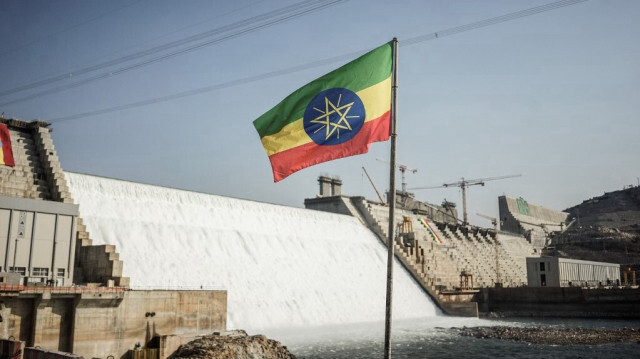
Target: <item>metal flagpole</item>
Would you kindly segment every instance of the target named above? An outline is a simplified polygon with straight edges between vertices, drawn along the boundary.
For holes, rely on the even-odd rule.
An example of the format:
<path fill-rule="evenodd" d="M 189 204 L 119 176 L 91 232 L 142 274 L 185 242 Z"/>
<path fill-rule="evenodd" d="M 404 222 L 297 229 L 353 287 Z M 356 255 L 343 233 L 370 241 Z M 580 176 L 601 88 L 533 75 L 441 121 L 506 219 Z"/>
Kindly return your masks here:
<path fill-rule="evenodd" d="M 394 241 L 395 225 L 394 216 L 396 200 L 395 176 L 396 164 L 396 133 L 397 89 L 397 71 L 398 41 L 395 37 L 392 42 L 393 46 L 392 90 L 391 109 L 391 128 L 390 173 L 389 196 L 388 200 L 389 204 L 389 220 L 387 246 L 388 247 L 387 270 L 386 306 L 385 327 L 384 359 L 391 359 L 391 348 L 390 344 L 391 332 L 392 308 L 393 272 L 394 256 Z"/>

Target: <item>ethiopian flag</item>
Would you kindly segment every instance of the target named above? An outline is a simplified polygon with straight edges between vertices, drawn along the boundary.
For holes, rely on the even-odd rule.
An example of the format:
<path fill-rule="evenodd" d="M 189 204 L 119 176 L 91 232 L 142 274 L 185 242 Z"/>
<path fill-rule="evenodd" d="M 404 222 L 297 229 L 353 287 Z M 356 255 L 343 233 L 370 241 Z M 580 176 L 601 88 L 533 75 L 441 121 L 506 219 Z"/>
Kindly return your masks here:
<path fill-rule="evenodd" d="M 15 166 L 12 150 L 10 136 L 8 128 L 5 124 L 0 124 L 0 165 Z"/>
<path fill-rule="evenodd" d="M 391 41 L 300 88 L 253 122 L 271 163 L 275 182 L 282 180 L 291 174 L 304 168 L 327 161 L 368 152 L 370 142 L 387 141 L 390 136 L 391 85 L 393 53 Z"/>
<path fill-rule="evenodd" d="M 437 234 L 433 230 L 429 224 L 426 219 L 420 218 L 418 220 L 427 230 L 431 236 L 434 242 L 441 244 L 442 244 L 442 241 Z"/>

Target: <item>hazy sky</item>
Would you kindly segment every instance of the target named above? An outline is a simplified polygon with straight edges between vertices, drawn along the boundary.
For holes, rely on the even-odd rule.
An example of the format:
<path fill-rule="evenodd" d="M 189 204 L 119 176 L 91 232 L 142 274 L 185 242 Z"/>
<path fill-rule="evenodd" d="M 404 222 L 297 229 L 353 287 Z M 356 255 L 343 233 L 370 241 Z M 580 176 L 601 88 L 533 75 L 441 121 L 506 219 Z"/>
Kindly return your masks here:
<path fill-rule="evenodd" d="M 298 71 L 246 81 L 236 81 L 376 47 L 398 36 L 399 40 L 398 162 L 419 171 L 407 176 L 408 187 L 437 185 L 458 180 L 518 174 L 523 177 L 489 182 L 484 187 L 474 186 L 467 192 L 471 223 L 491 226 L 475 212 L 497 216 L 497 196 L 505 194 L 560 210 L 586 199 L 636 183 L 640 174 L 640 0 L 593 0 L 449 36 L 444 30 L 546 4 L 551 0 L 387 1 L 354 0 L 330 4 L 319 10 L 293 16 L 294 1 L 153 1 L 149 0 L 79 1 L 64 0 L 22 1 L 0 0 L 0 111 L 5 117 L 52 122 L 54 142 L 65 170 L 301 207 L 305 197 L 313 197 L 318 191 L 316 179 L 321 173 L 342 177 L 344 194 L 377 198 L 360 167 L 365 166 L 381 190 L 388 188 L 388 166 L 375 158 L 388 159 L 389 142 L 373 144 L 370 153 L 307 168 L 274 185 L 268 160 L 252 122 L 297 88 L 347 62 L 347 58 Z M 417 198 L 438 204 L 445 198 L 461 205 L 458 187 L 416 191 Z M 403 40 L 439 32 L 444 36 L 403 46 Z M 90 116 L 70 117 L 105 109 L 110 111 Z M 203 88 L 198 94 L 163 100 Z M 146 106 L 128 106 L 149 100 Z M 282 8 L 279 19 L 272 14 Z"/>

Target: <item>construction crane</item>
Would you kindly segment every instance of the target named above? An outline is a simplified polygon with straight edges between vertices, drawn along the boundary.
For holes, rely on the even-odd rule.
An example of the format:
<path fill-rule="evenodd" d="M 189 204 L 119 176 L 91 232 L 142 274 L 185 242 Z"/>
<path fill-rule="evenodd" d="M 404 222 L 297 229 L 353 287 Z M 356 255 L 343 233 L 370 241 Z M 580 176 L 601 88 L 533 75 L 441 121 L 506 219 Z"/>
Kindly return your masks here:
<path fill-rule="evenodd" d="M 496 287 L 501 286 L 500 267 L 498 247 L 499 243 L 498 242 L 498 222 L 497 218 L 486 215 L 479 213 L 475 214 L 486 219 L 490 220 L 494 228 L 495 233 L 494 244 L 495 257 L 496 267 Z"/>
<path fill-rule="evenodd" d="M 372 180 L 364 166 L 363 165 L 362 169 L 366 175 L 374 189 L 381 203 L 385 203 L 385 201 L 383 198 L 375 185 Z"/>
<path fill-rule="evenodd" d="M 405 173 L 408 171 L 415 174 L 419 170 L 408 168 L 406 165 L 398 164 L 398 168 L 401 173 L 402 182 L 401 187 L 402 185 L 402 192 L 405 193 L 407 192 L 406 183 Z M 378 158 L 375 159 L 377 160 L 384 163 L 390 164 L 388 161 Z"/>
<path fill-rule="evenodd" d="M 494 228 L 494 232 L 495 230 L 497 234 L 498 227 L 497 229 L 497 225 L 498 223 L 497 218 L 486 215 L 479 213 L 477 213 L 475 214 L 483 218 L 490 220 Z"/>
<path fill-rule="evenodd" d="M 522 176 L 519 174 L 517 175 L 513 175 L 484 178 L 467 180 L 466 181 L 464 177 L 459 181 L 451 183 L 446 183 L 442 185 L 438 186 L 420 187 L 410 188 L 411 190 L 432 189 L 439 188 L 456 187 L 460 187 L 462 192 L 463 218 L 463 225 L 469 225 L 467 213 L 466 198 L 466 188 L 470 186 L 479 185 L 484 186 L 485 182 L 495 180 L 517 177 Z"/>

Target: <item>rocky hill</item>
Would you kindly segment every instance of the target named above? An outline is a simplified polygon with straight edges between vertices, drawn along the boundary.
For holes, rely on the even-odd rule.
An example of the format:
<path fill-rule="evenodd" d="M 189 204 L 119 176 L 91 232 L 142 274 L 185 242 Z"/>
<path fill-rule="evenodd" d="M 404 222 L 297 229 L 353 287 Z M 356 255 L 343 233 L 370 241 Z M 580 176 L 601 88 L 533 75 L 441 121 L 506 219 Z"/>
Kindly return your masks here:
<path fill-rule="evenodd" d="M 617 191 L 605 193 L 604 195 L 586 200 L 579 204 L 564 211 L 570 213 L 569 218 L 575 218 L 574 226 L 562 233 L 551 233 L 550 238 L 550 244 L 545 254 L 585 260 L 615 263 L 621 264 L 622 268 L 630 267 L 635 270 L 640 270 L 640 187 L 636 186 Z"/>
<path fill-rule="evenodd" d="M 572 217 L 576 218 L 576 227 L 603 227 L 619 229 L 623 231 L 640 233 L 640 187 L 636 186 L 626 188 L 622 190 L 605 193 L 601 196 L 595 197 L 584 201 L 580 204 L 565 210 Z"/>
<path fill-rule="evenodd" d="M 635 270 L 640 270 L 640 234 L 633 232 L 626 232 L 615 228 L 599 227 L 586 228 L 575 227 L 563 233 L 555 233 L 550 235 L 550 247 L 542 253 L 544 254 L 576 259 L 622 264 L 622 268 L 631 267 Z"/>

